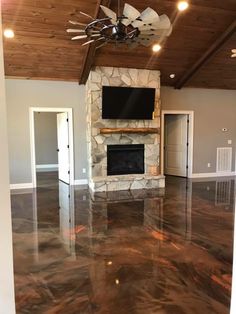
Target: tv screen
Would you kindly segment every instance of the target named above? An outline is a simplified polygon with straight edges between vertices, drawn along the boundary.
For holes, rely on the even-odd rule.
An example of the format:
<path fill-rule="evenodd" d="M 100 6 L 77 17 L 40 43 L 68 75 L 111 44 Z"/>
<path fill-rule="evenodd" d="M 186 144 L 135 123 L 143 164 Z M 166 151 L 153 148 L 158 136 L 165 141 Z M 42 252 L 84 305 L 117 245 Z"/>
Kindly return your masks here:
<path fill-rule="evenodd" d="M 103 86 L 102 105 L 102 118 L 105 119 L 152 119 L 154 110 L 155 98 L 155 88 L 140 88 L 118 87 L 113 87 Z"/>

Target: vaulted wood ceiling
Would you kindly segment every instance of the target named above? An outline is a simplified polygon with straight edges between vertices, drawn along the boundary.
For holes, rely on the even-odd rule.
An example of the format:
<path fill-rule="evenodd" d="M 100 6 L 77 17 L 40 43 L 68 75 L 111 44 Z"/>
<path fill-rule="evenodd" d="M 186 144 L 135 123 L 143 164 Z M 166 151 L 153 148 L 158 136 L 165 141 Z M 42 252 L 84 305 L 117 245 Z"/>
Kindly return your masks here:
<path fill-rule="evenodd" d="M 68 26 L 68 20 L 72 19 L 84 22 L 89 22 L 85 18 L 80 16 L 79 11 L 83 11 L 95 17 L 98 13 L 98 7 L 100 0 L 2 0 L 3 28 L 11 27 L 15 30 L 15 39 L 4 39 L 5 70 L 7 77 L 16 77 L 36 79 L 51 79 L 83 82 L 91 65 L 159 69 L 161 73 L 163 85 L 175 86 L 179 87 L 183 85 L 188 86 L 216 88 L 236 89 L 236 60 L 231 58 L 231 49 L 236 48 L 236 0 L 190 0 L 190 7 L 186 12 L 179 14 L 176 9 L 177 0 L 124 0 L 141 11 L 150 6 L 160 14 L 166 14 L 174 21 L 174 29 L 172 34 L 163 44 L 163 49 L 157 54 L 152 53 L 151 48 L 141 47 L 131 50 L 124 47 L 115 47 L 108 45 L 96 51 L 95 57 L 88 47 L 81 47 L 78 41 L 72 42 L 69 35 L 65 31 Z M 113 9 L 115 9 L 117 0 L 105 1 Z M 223 35 L 223 40 L 216 46 L 217 40 Z M 175 80 L 168 77 L 172 73 L 176 74 Z M 202 57 L 204 62 L 200 63 L 200 67 L 194 67 L 200 62 Z M 211 49 L 210 54 L 205 53 Z"/>

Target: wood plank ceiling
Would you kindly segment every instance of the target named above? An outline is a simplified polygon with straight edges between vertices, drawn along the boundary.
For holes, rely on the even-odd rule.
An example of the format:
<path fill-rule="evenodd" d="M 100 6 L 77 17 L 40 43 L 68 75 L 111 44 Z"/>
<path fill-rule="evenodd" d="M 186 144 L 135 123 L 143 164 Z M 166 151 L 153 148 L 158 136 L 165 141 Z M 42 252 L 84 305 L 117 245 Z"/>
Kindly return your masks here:
<path fill-rule="evenodd" d="M 78 41 L 72 42 L 69 35 L 65 31 L 68 26 L 68 19 L 76 20 L 87 23 L 88 19 L 79 15 L 80 10 L 93 16 L 97 14 L 97 7 L 99 0 L 2 0 L 3 28 L 13 28 L 15 32 L 15 39 L 4 39 L 5 70 L 7 77 L 15 77 L 35 79 L 44 79 L 74 81 L 81 81 L 85 72 L 84 66 L 89 48 L 81 47 Z M 143 68 L 161 70 L 162 85 L 176 86 L 191 68 L 217 40 L 236 20 L 236 0 L 190 0 L 190 7 L 186 12 L 179 14 L 176 9 L 177 0 L 127 0 L 127 2 L 141 11 L 150 6 L 160 14 L 166 14 L 175 22 L 173 33 L 163 44 L 163 49 L 155 55 L 150 48 L 140 46 L 134 50 L 130 50 L 125 47 L 115 47 L 108 45 L 98 50 L 89 65 Z M 232 89 L 236 89 L 236 60 L 231 58 L 231 49 L 236 48 L 236 33 L 235 28 L 232 33 L 217 51 L 185 82 L 186 86 Z M 117 1 L 112 0 L 110 5 L 115 10 Z M 176 74 L 175 80 L 168 77 L 172 73 Z"/>

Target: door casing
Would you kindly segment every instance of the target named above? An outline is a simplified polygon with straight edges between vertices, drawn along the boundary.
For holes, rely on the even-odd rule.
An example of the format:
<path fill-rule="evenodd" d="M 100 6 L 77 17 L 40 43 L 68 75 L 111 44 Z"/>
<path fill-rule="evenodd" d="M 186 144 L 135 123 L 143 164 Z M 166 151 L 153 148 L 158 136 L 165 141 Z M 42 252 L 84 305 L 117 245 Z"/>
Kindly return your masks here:
<path fill-rule="evenodd" d="M 34 113 L 37 112 L 56 112 L 54 113 L 66 112 L 68 113 L 69 133 L 70 165 L 70 185 L 74 185 L 75 184 L 74 175 L 74 154 L 73 123 L 73 112 L 72 108 L 60 108 L 40 107 L 31 107 L 29 108 L 30 130 L 30 138 L 31 160 L 31 172 L 32 178 L 33 188 L 36 188 L 36 166 L 35 145 L 35 132 L 34 117 Z"/>

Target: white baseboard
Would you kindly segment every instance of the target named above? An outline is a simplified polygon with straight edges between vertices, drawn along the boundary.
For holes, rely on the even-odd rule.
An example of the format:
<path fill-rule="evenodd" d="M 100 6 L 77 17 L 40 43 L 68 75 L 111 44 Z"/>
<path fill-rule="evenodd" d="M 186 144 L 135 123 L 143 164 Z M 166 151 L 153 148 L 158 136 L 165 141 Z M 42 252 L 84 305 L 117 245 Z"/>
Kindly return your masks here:
<path fill-rule="evenodd" d="M 207 178 L 216 177 L 220 177 L 235 176 L 236 174 L 236 172 L 226 172 L 220 173 L 214 172 L 216 173 L 194 173 L 188 178 Z"/>
<path fill-rule="evenodd" d="M 74 185 L 88 185 L 88 180 L 86 179 L 79 179 L 81 180 L 76 180 L 74 181 Z"/>
<path fill-rule="evenodd" d="M 10 190 L 29 189 L 32 189 L 33 187 L 33 183 L 22 183 L 20 184 L 10 184 Z M 88 185 L 88 180 L 86 179 L 82 179 L 80 180 L 76 180 L 74 181 L 74 185 Z"/>
<path fill-rule="evenodd" d="M 10 184 L 10 190 L 14 190 L 25 189 L 32 189 L 33 187 L 33 183 L 23 183 L 19 184 Z"/>
<path fill-rule="evenodd" d="M 40 165 L 36 165 L 36 171 L 40 172 L 41 171 L 47 171 L 58 170 L 58 164 L 44 164 Z"/>

